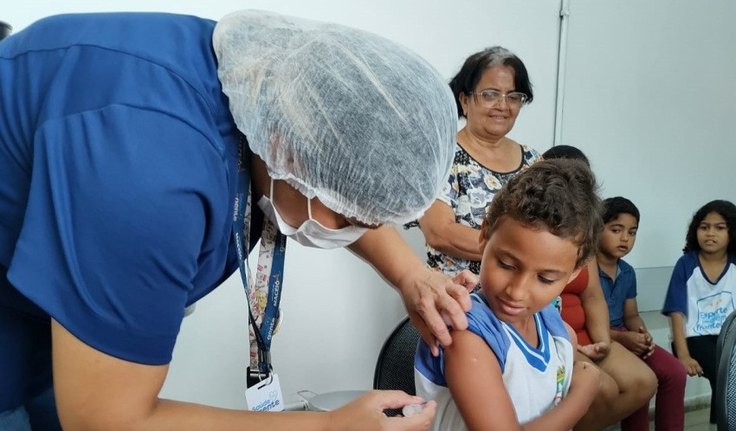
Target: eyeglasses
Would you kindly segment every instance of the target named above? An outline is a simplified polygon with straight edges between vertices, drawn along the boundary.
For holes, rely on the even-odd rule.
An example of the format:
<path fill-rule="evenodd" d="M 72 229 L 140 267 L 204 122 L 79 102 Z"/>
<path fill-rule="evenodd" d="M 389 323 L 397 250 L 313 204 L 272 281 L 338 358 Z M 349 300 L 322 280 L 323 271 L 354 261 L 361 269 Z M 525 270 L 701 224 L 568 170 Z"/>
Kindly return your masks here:
<path fill-rule="evenodd" d="M 501 103 L 503 99 L 510 106 L 515 108 L 520 106 L 526 102 L 528 98 L 526 94 L 519 92 L 510 92 L 505 94 L 492 89 L 485 89 L 480 91 L 469 93 L 474 96 L 477 103 L 487 107 L 491 107 Z"/>

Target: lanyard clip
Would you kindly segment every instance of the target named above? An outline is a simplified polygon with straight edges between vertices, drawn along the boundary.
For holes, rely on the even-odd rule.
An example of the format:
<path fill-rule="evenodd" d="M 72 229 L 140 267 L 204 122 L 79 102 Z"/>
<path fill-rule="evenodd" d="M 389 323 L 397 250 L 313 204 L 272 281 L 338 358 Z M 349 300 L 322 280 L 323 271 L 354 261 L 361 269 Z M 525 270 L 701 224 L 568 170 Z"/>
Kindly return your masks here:
<path fill-rule="evenodd" d="M 249 388 L 271 377 L 272 371 L 269 364 L 269 367 L 264 370 L 260 368 L 254 369 L 247 367 L 246 380 L 246 387 Z"/>
<path fill-rule="evenodd" d="M 269 378 L 273 373 L 273 368 L 271 362 L 271 358 L 270 351 L 263 350 L 259 344 L 258 353 L 258 367 L 256 368 L 247 367 L 246 385 L 249 388 Z"/>
<path fill-rule="evenodd" d="M 258 349 L 259 365 L 260 369 L 266 372 L 272 370 L 270 349 L 269 351 L 265 351 L 259 347 Z"/>

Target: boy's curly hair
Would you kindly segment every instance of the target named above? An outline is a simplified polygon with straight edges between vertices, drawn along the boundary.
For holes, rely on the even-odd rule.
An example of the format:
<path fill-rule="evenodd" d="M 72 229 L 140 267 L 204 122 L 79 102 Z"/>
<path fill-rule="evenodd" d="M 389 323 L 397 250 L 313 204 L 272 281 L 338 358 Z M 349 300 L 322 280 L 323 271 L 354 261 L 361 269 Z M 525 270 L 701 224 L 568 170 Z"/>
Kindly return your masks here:
<path fill-rule="evenodd" d="M 487 239 L 503 217 L 508 217 L 534 228 L 542 228 L 559 237 L 572 239 L 579 247 L 576 268 L 581 267 L 596 249 L 598 237 L 602 229 L 601 208 L 601 201 L 597 193 L 597 185 L 594 175 L 585 163 L 579 160 L 567 159 L 555 159 L 538 162 L 510 180 L 493 199 L 487 211 L 484 235 Z"/>

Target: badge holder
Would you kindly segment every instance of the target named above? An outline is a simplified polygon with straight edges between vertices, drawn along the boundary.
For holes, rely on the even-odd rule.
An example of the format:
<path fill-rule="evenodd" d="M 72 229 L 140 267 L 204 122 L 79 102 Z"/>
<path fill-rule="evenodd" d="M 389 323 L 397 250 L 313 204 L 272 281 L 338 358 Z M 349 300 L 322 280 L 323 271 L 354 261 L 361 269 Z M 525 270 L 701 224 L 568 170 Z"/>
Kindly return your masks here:
<path fill-rule="evenodd" d="M 248 410 L 253 411 L 274 411 L 276 412 L 284 410 L 284 405 L 282 393 L 277 373 L 272 372 L 263 380 L 258 381 L 255 385 L 248 387 L 245 392 L 246 402 Z"/>

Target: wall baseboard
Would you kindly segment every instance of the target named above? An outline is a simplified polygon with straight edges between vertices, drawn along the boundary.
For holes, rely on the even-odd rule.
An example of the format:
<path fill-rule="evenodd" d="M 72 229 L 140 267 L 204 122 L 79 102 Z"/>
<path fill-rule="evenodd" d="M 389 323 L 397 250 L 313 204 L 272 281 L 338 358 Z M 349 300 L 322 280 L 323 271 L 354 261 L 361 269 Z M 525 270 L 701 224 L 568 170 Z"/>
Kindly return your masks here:
<path fill-rule="evenodd" d="M 700 395 L 692 397 L 686 398 L 684 406 L 686 414 L 693 411 L 709 408 L 711 397 L 709 393 L 705 395 Z M 649 415 L 649 420 L 652 421 L 654 420 L 654 399 L 650 402 Z M 608 427 L 603 430 L 605 431 L 620 431 L 620 426 L 617 424 Z"/>
<path fill-rule="evenodd" d="M 685 411 L 688 412 L 695 410 L 698 410 L 709 407 L 711 403 L 711 394 L 705 394 L 687 398 L 685 400 Z M 653 409 L 650 407 L 650 416 L 653 412 Z"/>

